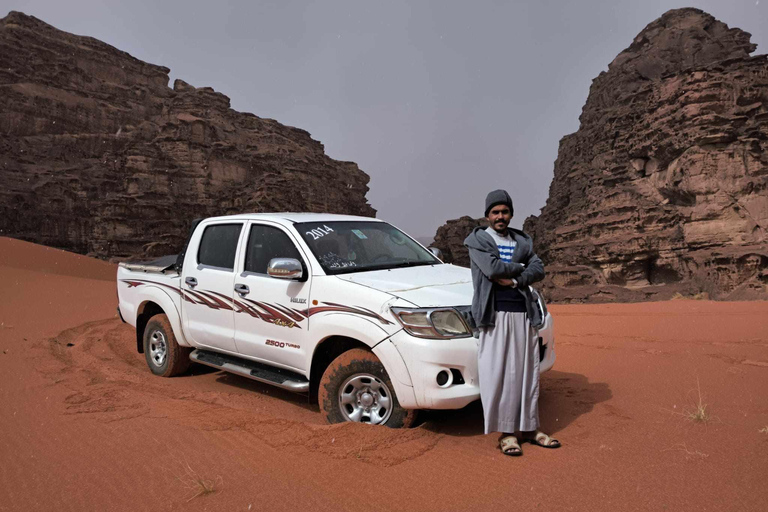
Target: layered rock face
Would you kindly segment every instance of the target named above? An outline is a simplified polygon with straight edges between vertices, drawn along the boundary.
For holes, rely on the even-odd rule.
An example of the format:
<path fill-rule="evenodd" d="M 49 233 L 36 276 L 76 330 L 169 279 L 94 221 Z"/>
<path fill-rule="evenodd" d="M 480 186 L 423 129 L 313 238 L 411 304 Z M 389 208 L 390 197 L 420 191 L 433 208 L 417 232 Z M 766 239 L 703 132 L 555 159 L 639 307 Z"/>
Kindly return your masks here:
<path fill-rule="evenodd" d="M 444 225 L 439 227 L 433 241 L 432 246 L 438 248 L 443 252 L 443 262 L 466 267 L 470 266 L 468 251 L 463 244 L 464 239 L 477 227 L 488 227 L 488 220 L 484 218 L 475 219 L 469 216 L 464 216 L 460 218 L 447 221 Z"/>
<path fill-rule="evenodd" d="M 27 15 L 12 12 L 0 21 L 0 158 L 0 234 L 101 257 L 141 257 L 176 252 L 183 242 L 193 218 L 244 212 L 309 211 L 375 216 L 375 211 L 366 201 L 368 177 L 355 163 L 335 161 L 324 154 L 324 148 L 305 131 L 231 109 L 229 98 L 208 88 L 195 88 L 179 80 L 169 89 L 169 68 L 148 64 L 95 39 L 68 34 Z"/>
<path fill-rule="evenodd" d="M 547 264 L 548 277 L 544 284 L 551 299 L 562 301 L 648 300 L 706 292 L 715 299 L 768 299 L 768 61 L 764 55 L 749 56 L 756 48 L 747 33 L 724 24 L 698 9 L 672 10 L 647 26 L 592 84 L 577 133 L 562 138 L 548 200 L 539 217 L 527 218 L 524 229 L 534 236 L 537 252 Z"/>

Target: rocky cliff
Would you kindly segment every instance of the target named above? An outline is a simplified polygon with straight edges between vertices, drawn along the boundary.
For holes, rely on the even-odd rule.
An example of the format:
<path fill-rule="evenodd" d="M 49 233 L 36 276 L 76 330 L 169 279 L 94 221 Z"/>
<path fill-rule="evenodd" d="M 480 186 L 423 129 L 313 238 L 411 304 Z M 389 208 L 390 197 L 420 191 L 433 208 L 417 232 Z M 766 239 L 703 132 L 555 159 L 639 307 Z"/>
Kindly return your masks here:
<path fill-rule="evenodd" d="M 676 293 L 687 295 L 706 292 L 713 298 L 732 299 L 768 298 L 768 70 L 766 55 L 749 56 L 756 48 L 747 32 L 728 26 L 698 9 L 671 10 L 647 26 L 622 53 L 594 80 L 580 118 L 580 130 L 562 139 L 547 202 L 539 217 L 527 218 L 524 229 L 534 236 L 538 253 L 547 264 L 549 297 L 559 301 L 665 299 Z"/>
<path fill-rule="evenodd" d="M 579 131 L 562 138 L 547 202 L 540 216 L 527 218 L 523 229 L 534 237 L 536 251 L 546 264 L 548 277 L 541 285 L 549 299 L 560 302 L 664 300 L 677 295 L 692 296 L 704 293 L 719 299 L 768 299 L 768 77 L 768 58 L 764 55 L 750 56 L 756 48 L 747 32 L 725 25 L 702 11 L 689 8 L 669 11 L 646 27 L 593 82 L 581 116 Z M 440 248 L 451 262 L 468 267 L 468 259 L 462 244 L 464 237 L 484 220 L 461 217 L 439 228 L 433 245 Z"/>
<path fill-rule="evenodd" d="M 305 131 L 231 109 L 229 98 L 207 87 L 195 88 L 179 80 L 169 89 L 169 68 L 145 63 L 96 39 L 68 34 L 23 13 L 12 12 L 0 21 L 0 172 L 0 234 L 101 257 L 137 257 L 177 251 L 193 218 L 244 212 L 292 211 L 316 211 L 374 216 L 376 211 L 366 202 L 368 176 L 353 163 L 336 161 L 325 155 L 323 146 Z"/>
<path fill-rule="evenodd" d="M 439 227 L 431 245 L 442 250 L 444 262 L 466 267 L 470 266 L 468 251 L 463 244 L 464 240 L 470 232 L 477 227 L 488 227 L 487 219 L 483 218 L 475 219 L 469 216 L 464 216 L 460 218 L 447 221 L 444 225 Z"/>

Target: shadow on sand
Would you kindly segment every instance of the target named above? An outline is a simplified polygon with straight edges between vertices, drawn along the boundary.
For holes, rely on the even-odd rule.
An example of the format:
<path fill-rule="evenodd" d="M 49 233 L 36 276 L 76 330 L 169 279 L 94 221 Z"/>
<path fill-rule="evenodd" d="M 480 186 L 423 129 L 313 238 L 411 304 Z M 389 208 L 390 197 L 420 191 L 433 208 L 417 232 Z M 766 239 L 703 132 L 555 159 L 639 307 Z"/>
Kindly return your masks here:
<path fill-rule="evenodd" d="M 541 427 L 545 432 L 555 434 L 566 427 L 579 417 L 592 411 L 595 405 L 612 398 L 612 393 L 607 383 L 589 381 L 587 377 L 581 374 L 553 370 L 541 375 L 539 409 Z M 483 412 L 481 402 L 478 400 L 459 410 L 421 410 L 416 424 L 432 432 L 455 436 L 470 436 L 483 435 Z M 186 377 L 205 374 L 218 373 L 216 381 L 245 391 L 267 395 L 313 412 L 320 412 L 316 401 L 310 402 L 307 394 L 298 394 L 199 364 L 192 364 Z"/>
<path fill-rule="evenodd" d="M 592 411 L 595 405 L 610 399 L 612 393 L 607 383 L 591 383 L 585 375 L 552 370 L 542 375 L 540 383 L 539 416 L 542 430 L 548 433 L 556 433 L 568 426 L 579 417 Z M 419 420 L 424 428 L 431 431 L 452 436 L 470 436 L 483 435 L 483 411 L 479 399 L 460 410 L 430 411 L 423 411 Z"/>

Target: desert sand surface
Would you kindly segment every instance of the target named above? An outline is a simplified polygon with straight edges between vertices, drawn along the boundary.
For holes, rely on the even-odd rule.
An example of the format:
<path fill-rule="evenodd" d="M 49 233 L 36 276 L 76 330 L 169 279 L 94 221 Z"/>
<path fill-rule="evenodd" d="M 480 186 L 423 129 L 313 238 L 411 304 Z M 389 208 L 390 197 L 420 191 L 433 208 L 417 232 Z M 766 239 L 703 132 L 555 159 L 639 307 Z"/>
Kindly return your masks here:
<path fill-rule="evenodd" d="M 729 303 L 687 300 L 636 304 L 554 306 L 558 363 L 542 377 L 541 425 L 564 443 L 561 449 L 549 450 L 524 443 L 522 457 L 502 457 L 497 447 L 498 434 L 482 434 L 482 411 L 477 402 L 462 410 L 425 413 L 416 429 L 398 430 L 352 424 L 324 425 L 317 408 L 304 397 L 194 364 L 188 375 L 167 380 L 152 375 L 135 349 L 135 332 L 116 317 L 115 265 L 13 239 L 0 238 L 0 511 L 281 510 L 343 511 L 362 510 L 656 510 L 766 511 L 768 487 L 768 302 Z M 689 418 L 699 403 L 706 406 L 707 422 Z M 214 491 L 202 495 L 200 481 Z"/>

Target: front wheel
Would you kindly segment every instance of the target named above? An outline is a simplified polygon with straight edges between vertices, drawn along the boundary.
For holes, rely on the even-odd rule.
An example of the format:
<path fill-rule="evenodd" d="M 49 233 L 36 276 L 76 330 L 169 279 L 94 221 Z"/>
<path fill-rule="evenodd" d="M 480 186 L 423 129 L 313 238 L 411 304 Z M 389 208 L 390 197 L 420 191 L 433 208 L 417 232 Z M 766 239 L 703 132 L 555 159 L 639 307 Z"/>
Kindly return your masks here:
<path fill-rule="evenodd" d="M 362 349 L 351 349 L 337 357 L 324 372 L 319 387 L 318 399 L 321 412 L 329 423 L 340 423 L 346 421 L 383 425 L 394 428 L 406 428 L 412 426 L 416 417 L 416 411 L 402 408 L 397 399 L 390 379 L 383 365 L 372 352 Z"/>

